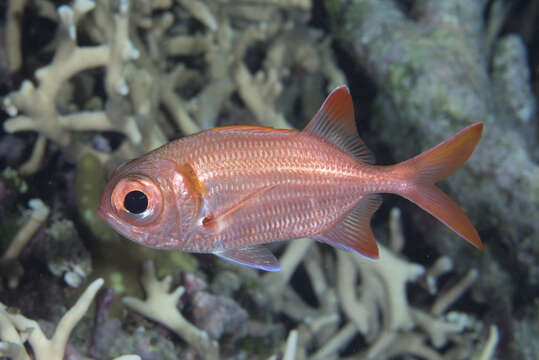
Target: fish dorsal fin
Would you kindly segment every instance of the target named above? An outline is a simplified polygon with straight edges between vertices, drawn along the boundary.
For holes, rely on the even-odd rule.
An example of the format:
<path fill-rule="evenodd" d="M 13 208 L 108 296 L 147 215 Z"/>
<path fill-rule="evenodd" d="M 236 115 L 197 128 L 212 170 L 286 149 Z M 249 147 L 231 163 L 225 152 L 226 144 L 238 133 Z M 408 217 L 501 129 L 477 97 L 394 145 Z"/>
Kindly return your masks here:
<path fill-rule="evenodd" d="M 346 152 L 352 155 L 362 163 L 374 164 L 374 157 L 372 153 L 358 135 L 355 123 L 353 104 L 352 99 L 347 86 L 343 85 L 334 89 L 328 96 L 319 110 L 301 133 L 302 134 L 312 135 L 323 139 L 340 148 Z"/>
<path fill-rule="evenodd" d="M 222 251 L 214 252 L 214 254 L 225 260 L 238 264 L 262 270 L 273 272 L 278 272 L 281 268 L 279 262 L 271 252 L 271 251 L 264 247 L 259 245 L 247 247 L 230 249 Z"/>
<path fill-rule="evenodd" d="M 370 194 L 363 197 L 352 211 L 339 223 L 328 232 L 314 237 L 317 240 L 338 248 L 354 252 L 371 259 L 377 259 L 379 256 L 378 251 L 378 247 L 370 226 L 370 220 L 373 213 L 377 210 L 381 203 L 381 196 L 374 194 Z"/>

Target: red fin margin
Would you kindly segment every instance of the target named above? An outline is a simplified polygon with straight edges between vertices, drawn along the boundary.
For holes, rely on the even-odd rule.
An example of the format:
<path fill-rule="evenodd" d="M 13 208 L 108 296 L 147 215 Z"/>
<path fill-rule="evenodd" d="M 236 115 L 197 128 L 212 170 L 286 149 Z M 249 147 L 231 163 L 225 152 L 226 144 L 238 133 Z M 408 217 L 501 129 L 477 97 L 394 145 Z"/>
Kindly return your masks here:
<path fill-rule="evenodd" d="M 344 85 L 334 89 L 328 96 L 317 113 L 301 133 L 321 138 L 340 148 L 353 156 L 360 162 L 370 164 L 374 164 L 374 156 L 361 139 L 358 134 L 355 122 L 353 102 L 348 87 Z"/>
<path fill-rule="evenodd" d="M 477 248 L 482 249 L 483 245 L 476 230 L 466 215 L 455 202 L 433 183 L 444 179 L 454 172 L 466 162 L 473 152 L 481 137 L 483 127 L 483 123 L 475 123 L 465 128 L 443 142 L 411 159 L 396 165 L 397 172 L 401 170 L 405 173 L 411 174 L 410 186 L 398 194 L 413 202 L 435 217 Z"/>

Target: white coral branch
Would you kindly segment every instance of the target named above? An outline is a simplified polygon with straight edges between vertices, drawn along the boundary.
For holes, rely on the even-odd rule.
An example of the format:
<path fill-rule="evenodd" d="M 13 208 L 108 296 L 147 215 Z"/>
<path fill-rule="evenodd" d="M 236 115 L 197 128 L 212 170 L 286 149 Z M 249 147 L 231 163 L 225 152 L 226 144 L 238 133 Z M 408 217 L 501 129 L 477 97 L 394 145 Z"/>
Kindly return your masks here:
<path fill-rule="evenodd" d="M 479 360 L 489 360 L 494 359 L 496 347 L 499 341 L 499 333 L 498 329 L 496 325 L 491 325 L 489 330 L 489 334 L 486 342 L 479 356 Z"/>
<path fill-rule="evenodd" d="M 201 1 L 197 0 L 178 0 L 179 3 L 190 12 L 192 16 L 201 22 L 211 30 L 213 31 L 217 30 L 218 26 L 217 21 L 212 13 L 205 3 Z"/>
<path fill-rule="evenodd" d="M 211 340 L 206 332 L 199 329 L 188 321 L 183 316 L 177 308 L 177 302 L 184 293 L 184 289 L 181 285 L 173 291 L 169 292 L 172 280 L 172 276 L 167 276 L 161 280 L 157 279 L 153 262 L 149 261 L 144 264 L 144 269 L 141 281 L 146 294 L 146 299 L 143 301 L 133 297 L 125 297 L 121 300 L 128 308 L 162 324 L 174 332 L 197 350 L 202 357 L 209 360 L 218 358 L 218 345 L 216 341 Z"/>
<path fill-rule="evenodd" d="M 296 330 L 292 330 L 289 334 L 286 343 L 285 351 L 283 356 L 283 360 L 292 360 L 296 359 L 296 354 L 298 346 L 298 331 Z"/>
<path fill-rule="evenodd" d="M 8 248 L 3 255 L 0 261 L 8 261 L 17 258 L 28 242 L 35 233 L 43 224 L 50 212 L 50 208 L 39 199 L 31 199 L 28 204 L 31 210 L 31 212 L 26 222 L 21 228 Z"/>
<path fill-rule="evenodd" d="M 71 135 L 72 131 L 89 130 L 112 130 L 121 131 L 135 143 L 140 137 L 139 130 L 130 119 L 119 120 L 110 116 L 103 111 L 78 113 L 69 115 L 61 115 L 56 106 L 61 86 L 73 76 L 86 70 L 98 67 L 107 67 L 107 88 L 109 97 L 128 92 L 123 70 L 125 62 L 137 57 L 138 53 L 128 40 L 128 14 L 120 14 L 115 17 L 116 35 L 112 44 L 82 47 L 77 45 L 76 26 L 79 19 L 94 8 L 95 4 L 92 0 L 75 0 L 72 6 L 62 5 L 57 10 L 60 22 L 58 47 L 51 63 L 37 70 L 34 75 L 38 82 L 37 86 L 28 80 L 23 81 L 19 90 L 10 93 L 3 100 L 3 106 L 11 117 L 4 124 L 5 131 L 10 133 L 22 131 L 36 131 L 63 147 L 67 147 L 75 160 L 82 152 L 91 151 L 77 142 Z M 36 157 L 44 152 L 34 151 L 33 165 L 25 171 L 36 171 L 40 158 Z M 43 141 L 38 144 L 43 148 Z"/>
<path fill-rule="evenodd" d="M 11 358 L 15 360 L 26 360 L 31 359 L 25 349 L 23 344 L 25 340 L 21 336 L 17 331 L 0 304 L 0 356 L 5 356 Z"/>
<path fill-rule="evenodd" d="M 87 311 L 98 291 L 104 283 L 103 279 L 97 279 L 90 284 L 71 309 L 66 312 L 59 322 L 54 334 L 51 339 L 47 338 L 36 321 L 27 318 L 20 314 L 13 314 L 9 312 L 4 304 L 0 303 L 0 339 L 4 339 L 12 344 L 11 349 L 16 349 L 26 341 L 30 344 L 35 355 L 36 360 L 63 360 L 65 349 L 70 334 L 73 329 Z M 19 351 L 17 359 L 30 359 L 26 353 Z M 18 334 L 12 332 L 15 328 Z M 7 344 L 2 341 L 0 344 Z M 27 335 L 27 339 L 22 338 Z"/>
<path fill-rule="evenodd" d="M 300 239 L 297 239 L 291 242 L 288 245 L 284 253 L 279 259 L 281 266 L 281 271 L 279 272 L 268 273 L 263 276 L 263 282 L 269 294 L 273 297 L 275 297 L 283 292 L 283 290 L 288 283 L 291 277 L 298 266 L 313 243 L 313 239 L 304 238 Z"/>
<path fill-rule="evenodd" d="M 31 212 L 27 220 L 19 230 L 7 249 L 0 258 L 0 267 L 7 269 L 3 275 L 8 278 L 8 286 L 11 288 L 16 288 L 22 275 L 22 271 L 18 271 L 19 269 L 15 263 L 17 258 L 37 231 L 43 224 L 47 218 L 50 212 L 50 208 L 39 199 L 33 199 L 29 201 L 29 205 Z"/>
<path fill-rule="evenodd" d="M 462 279 L 447 291 L 439 294 L 430 312 L 423 311 L 412 307 L 407 301 L 406 284 L 417 280 L 426 271 L 422 265 L 412 263 L 393 253 L 383 246 L 379 246 L 380 250 L 380 259 L 373 263 L 347 252 L 337 251 L 337 290 L 343 311 L 355 326 L 355 330 L 363 334 L 368 342 L 374 341 L 365 354 L 366 358 L 373 358 L 389 357 L 404 352 L 427 356 L 427 358 L 441 358 L 436 351 L 465 330 L 474 326 L 475 319 L 455 313 L 450 313 L 444 316 L 447 310 L 470 286 L 477 279 L 477 271 L 473 269 Z M 404 243 L 399 211 L 391 211 L 390 243 L 394 249 L 401 249 Z M 436 292 L 436 277 L 452 268 L 452 264 L 447 258 L 443 258 L 431 268 L 425 278 L 429 280 L 429 289 Z M 323 347 L 315 355 L 319 359 L 321 354 L 328 355 L 331 351 Z M 344 340 L 355 332 L 348 326 Z M 408 336 L 409 345 L 402 341 L 402 335 Z M 421 329 L 421 333 L 411 331 L 415 327 Z M 434 349 L 425 341 L 428 337 Z M 360 276 L 359 287 L 355 284 Z M 380 326 L 380 317 L 384 325 Z"/>
<path fill-rule="evenodd" d="M 112 360 L 141 360 L 141 357 L 137 355 L 130 354 L 128 355 L 123 355 L 115 358 Z"/>
<path fill-rule="evenodd" d="M 431 309 L 431 313 L 438 315 L 442 314 L 457 300 L 462 296 L 479 277 L 479 273 L 477 269 L 472 269 L 461 279 L 452 287 L 439 295 L 436 300 Z"/>

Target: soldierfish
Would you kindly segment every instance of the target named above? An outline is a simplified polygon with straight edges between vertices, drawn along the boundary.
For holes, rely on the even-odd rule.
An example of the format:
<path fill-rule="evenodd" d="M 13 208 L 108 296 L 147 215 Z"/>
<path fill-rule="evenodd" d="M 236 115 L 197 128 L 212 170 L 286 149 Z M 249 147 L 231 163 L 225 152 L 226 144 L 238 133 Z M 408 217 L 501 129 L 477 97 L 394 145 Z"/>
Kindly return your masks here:
<path fill-rule="evenodd" d="M 319 110 L 303 131 L 285 130 L 254 126 L 231 126 L 212 129 L 171 142 L 117 169 L 108 182 L 101 197 L 98 214 L 122 235 L 138 243 L 152 248 L 214 254 L 232 262 L 268 271 L 280 271 L 280 264 L 271 252 L 260 244 L 282 240 L 309 237 L 341 249 L 349 250 L 372 259 L 378 258 L 378 248 L 370 227 L 370 219 L 381 203 L 379 193 L 394 193 L 409 199 L 431 214 L 477 248 L 483 247 L 475 228 L 459 206 L 438 188 L 434 184 L 456 171 L 471 155 L 481 136 L 483 125 L 479 123 L 468 126 L 447 140 L 411 159 L 391 166 L 374 166 L 373 156 L 357 134 L 352 101 L 348 88 L 341 86 L 332 91 Z"/>

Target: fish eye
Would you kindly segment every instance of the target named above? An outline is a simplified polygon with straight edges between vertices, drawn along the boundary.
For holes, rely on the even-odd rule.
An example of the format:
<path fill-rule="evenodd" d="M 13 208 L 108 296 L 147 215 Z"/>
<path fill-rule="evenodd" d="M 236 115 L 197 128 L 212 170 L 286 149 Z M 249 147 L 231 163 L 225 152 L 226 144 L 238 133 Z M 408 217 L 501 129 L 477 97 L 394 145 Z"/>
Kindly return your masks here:
<path fill-rule="evenodd" d="M 124 199 L 124 206 L 126 210 L 134 214 L 139 214 L 143 212 L 147 209 L 148 205 L 148 199 L 146 195 L 141 191 L 135 190 L 127 193 Z"/>
<path fill-rule="evenodd" d="M 111 202 L 118 217 L 134 225 L 139 225 L 148 224 L 158 219 L 163 209 L 163 197 L 159 186 L 152 179 L 142 176 L 135 175 L 127 177 L 120 180 L 115 186 L 112 193 Z"/>

